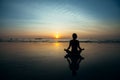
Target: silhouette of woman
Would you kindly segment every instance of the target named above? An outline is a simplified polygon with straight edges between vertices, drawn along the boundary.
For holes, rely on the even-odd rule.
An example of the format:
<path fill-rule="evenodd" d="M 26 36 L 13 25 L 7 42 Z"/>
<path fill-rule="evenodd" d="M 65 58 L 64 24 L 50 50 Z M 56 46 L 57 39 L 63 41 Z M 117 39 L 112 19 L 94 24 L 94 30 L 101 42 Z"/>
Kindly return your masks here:
<path fill-rule="evenodd" d="M 74 39 L 70 40 L 69 45 L 67 49 L 63 49 L 69 54 L 79 54 L 83 49 L 84 51 L 84 48 L 82 49 L 79 44 L 80 44 L 78 40 L 77 39 L 77 35 L 78 34 L 74 33 L 73 32 L 72 37 Z M 71 51 L 68 50 L 71 48 Z"/>
<path fill-rule="evenodd" d="M 78 68 L 79 70 L 79 66 L 80 62 L 85 58 L 80 55 L 82 51 L 83 49 L 84 51 L 84 48 L 82 49 L 79 44 L 79 41 L 75 39 L 77 39 L 77 35 L 78 34 L 74 33 L 73 32 L 72 37 L 74 39 L 70 40 L 69 45 L 67 49 L 63 49 L 68 53 L 65 55 L 65 57 L 67 60 L 69 64 L 69 67 L 72 72 L 72 74 L 74 77 L 77 73 Z M 69 50 L 71 47 L 71 51 Z"/>

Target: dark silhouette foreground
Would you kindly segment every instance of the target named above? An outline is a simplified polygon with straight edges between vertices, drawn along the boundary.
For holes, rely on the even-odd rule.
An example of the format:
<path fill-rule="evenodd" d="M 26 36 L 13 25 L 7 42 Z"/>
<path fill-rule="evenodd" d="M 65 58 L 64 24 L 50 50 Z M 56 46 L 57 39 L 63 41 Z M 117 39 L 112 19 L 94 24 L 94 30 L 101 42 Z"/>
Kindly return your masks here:
<path fill-rule="evenodd" d="M 76 76 L 77 69 L 78 71 L 79 67 L 80 62 L 85 58 L 80 55 L 81 53 L 84 49 L 85 48 L 82 49 L 79 44 L 79 41 L 75 39 L 77 39 L 77 34 L 75 33 L 74 32 L 72 36 L 73 38 L 69 43 L 69 45 L 67 49 L 64 49 L 65 52 L 66 50 L 67 55 L 66 53 L 65 57 L 67 60 L 69 64 L 69 67 L 72 72 L 73 77 L 75 74 Z M 71 49 L 71 50 L 68 49 L 72 48 Z"/>

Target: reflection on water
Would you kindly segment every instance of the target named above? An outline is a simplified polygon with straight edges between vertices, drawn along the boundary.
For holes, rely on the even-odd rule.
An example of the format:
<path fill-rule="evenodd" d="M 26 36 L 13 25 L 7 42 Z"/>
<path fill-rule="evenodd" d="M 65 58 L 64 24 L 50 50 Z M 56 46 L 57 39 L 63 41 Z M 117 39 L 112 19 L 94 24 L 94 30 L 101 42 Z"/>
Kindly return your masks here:
<path fill-rule="evenodd" d="M 85 58 L 80 55 L 82 51 L 82 49 L 79 54 L 75 55 L 77 54 L 70 53 L 72 54 L 67 53 L 65 56 L 65 58 L 66 58 L 69 65 L 70 70 L 72 71 L 72 75 L 75 76 L 77 75 L 77 72 L 79 68 L 80 62 Z M 67 52 L 67 51 L 66 50 L 66 52 Z"/>
<path fill-rule="evenodd" d="M 14 43 L 9 43 L 5 42 L 7 43 L 0 43 L 0 70 L 4 79 L 13 80 L 71 80 L 75 79 L 82 80 L 89 80 L 87 79 L 94 80 L 107 80 L 119 78 L 119 74 L 118 74 L 120 70 L 119 68 L 120 66 L 120 53 L 119 55 L 120 49 L 120 45 L 115 43 L 113 44 L 107 44 L 87 43 L 81 43 L 81 47 L 83 47 L 86 49 L 80 54 L 85 58 L 84 60 L 78 59 L 80 58 L 75 59 L 67 58 L 69 59 L 64 59 L 65 54 L 66 54 L 63 49 L 67 47 L 68 45 L 68 43 L 60 43 L 58 42 L 54 43 L 50 43 L 46 42 L 42 43 L 43 42 L 37 43 L 32 42 L 30 43 L 19 43 L 12 42 Z M 75 69 L 77 72 L 77 74 L 74 78 L 71 74 L 70 68 L 74 72 Z M 70 67 L 67 66 L 69 65 Z M 72 65 L 77 65 L 75 66 Z"/>
<path fill-rule="evenodd" d="M 60 43 L 59 42 L 55 42 L 55 46 L 58 47 L 60 46 Z"/>

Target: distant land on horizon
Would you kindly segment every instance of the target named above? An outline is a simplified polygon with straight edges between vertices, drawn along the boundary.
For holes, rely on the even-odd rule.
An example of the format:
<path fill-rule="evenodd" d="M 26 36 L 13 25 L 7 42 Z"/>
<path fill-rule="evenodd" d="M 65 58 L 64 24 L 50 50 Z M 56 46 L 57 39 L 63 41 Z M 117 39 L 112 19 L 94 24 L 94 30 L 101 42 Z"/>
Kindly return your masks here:
<path fill-rule="evenodd" d="M 59 39 L 53 38 L 0 38 L 0 42 L 68 42 L 72 39 L 70 38 L 57 38 Z M 96 39 L 80 39 L 78 38 L 79 41 L 83 43 L 120 43 L 120 39 L 102 39 L 104 40 Z"/>

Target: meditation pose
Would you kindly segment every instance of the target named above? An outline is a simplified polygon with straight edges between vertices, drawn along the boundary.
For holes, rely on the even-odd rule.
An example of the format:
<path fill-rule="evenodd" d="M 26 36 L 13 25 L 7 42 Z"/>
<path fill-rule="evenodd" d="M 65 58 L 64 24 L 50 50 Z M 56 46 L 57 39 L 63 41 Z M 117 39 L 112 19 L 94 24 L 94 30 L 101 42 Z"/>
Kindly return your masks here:
<path fill-rule="evenodd" d="M 73 32 L 72 37 L 74 39 L 70 40 L 69 45 L 67 49 L 63 49 L 69 54 L 79 54 L 83 49 L 84 51 L 84 48 L 82 49 L 79 44 L 79 41 L 77 39 L 77 35 L 78 34 L 74 33 Z M 71 51 L 69 50 L 71 47 Z"/>
<path fill-rule="evenodd" d="M 82 51 L 83 49 L 84 51 L 84 48 L 82 49 L 79 44 L 79 41 L 77 39 L 77 34 L 75 33 L 73 33 L 72 38 L 74 39 L 70 40 L 69 45 L 67 49 L 63 49 L 65 50 L 67 54 L 66 53 L 65 57 L 67 60 L 69 64 L 69 67 L 72 72 L 72 74 L 74 77 L 77 73 L 78 68 L 79 70 L 79 66 L 80 62 L 85 58 L 80 55 Z M 68 49 L 72 48 L 71 49 L 71 50 Z"/>

